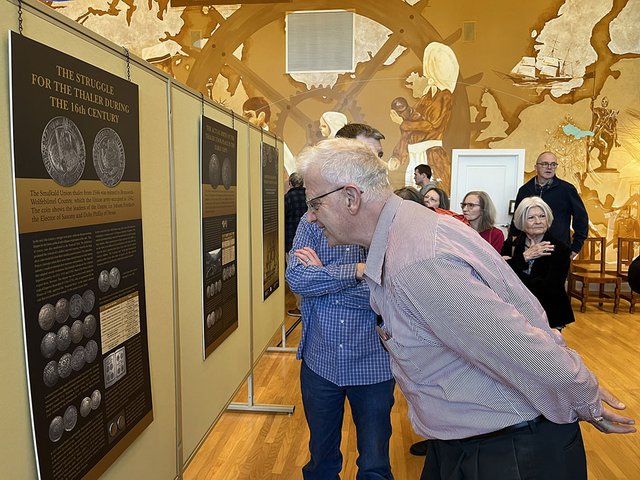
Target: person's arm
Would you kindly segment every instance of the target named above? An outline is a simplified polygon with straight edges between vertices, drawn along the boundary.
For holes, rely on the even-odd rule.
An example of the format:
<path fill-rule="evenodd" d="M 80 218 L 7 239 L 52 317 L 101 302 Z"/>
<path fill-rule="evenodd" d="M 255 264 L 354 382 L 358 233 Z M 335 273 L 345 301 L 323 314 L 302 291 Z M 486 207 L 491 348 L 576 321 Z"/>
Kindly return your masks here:
<path fill-rule="evenodd" d="M 517 194 L 514 207 L 514 213 L 517 208 L 523 199 L 527 197 L 524 191 L 525 186 L 523 186 L 518 190 Z M 513 215 L 512 219 L 507 235 L 510 237 L 516 237 L 521 234 L 521 231 L 515 227 L 513 220 Z"/>
<path fill-rule="evenodd" d="M 572 258 L 576 256 L 580 251 L 588 235 L 588 225 L 589 221 L 587 212 L 583 202 L 574 186 L 570 185 L 569 190 L 569 199 L 571 204 L 572 216 L 572 227 L 574 231 L 571 247 Z"/>
<path fill-rule="evenodd" d="M 498 227 L 493 227 L 490 233 L 490 240 L 489 242 L 499 254 L 502 250 L 505 238 L 502 232 Z"/>
<path fill-rule="evenodd" d="M 536 269 L 536 275 L 532 275 L 528 283 L 528 286 L 532 292 L 543 292 L 548 289 L 564 289 L 564 285 L 569 271 L 571 261 L 569 249 L 563 244 L 555 243 L 553 252 L 544 263 L 547 267 L 543 269 Z"/>
<path fill-rule="evenodd" d="M 403 271 L 402 282 L 394 282 L 394 289 L 407 309 L 407 314 L 415 320 L 418 328 L 427 328 L 445 345 L 476 368 L 480 369 L 497 381 L 516 389 L 539 411 L 549 420 L 559 423 L 568 423 L 580 419 L 602 426 L 603 421 L 609 422 L 606 426 L 607 431 L 632 432 L 631 420 L 604 409 L 602 401 L 606 401 L 595 377 L 586 367 L 577 353 L 570 349 L 541 322 L 532 323 L 511 304 L 506 302 L 484 282 L 495 282 L 495 276 L 489 280 L 483 280 L 480 273 L 463 261 L 441 258 L 417 263 Z M 524 304 L 537 301 L 532 297 L 522 299 Z M 464 295 L 452 294 L 464 286 Z M 425 279 L 429 281 L 416 282 L 412 279 Z M 505 284 L 495 285 L 501 291 Z M 614 398 L 610 404 L 620 405 Z M 502 271 L 502 276 L 507 276 L 508 271 Z M 536 309 L 543 315 L 540 305 Z M 491 272 L 496 267 L 487 266 Z"/>
<path fill-rule="evenodd" d="M 303 296 L 321 296 L 343 291 L 348 295 L 357 298 L 359 303 L 369 306 L 369 291 L 366 283 L 357 279 L 358 262 L 343 264 L 332 264 L 324 266 L 316 253 L 321 247 L 320 243 L 324 241 L 322 232 L 315 225 L 307 223 L 306 214 L 301 218 L 294 238 L 286 273 L 286 279 L 292 291 Z M 304 249 L 310 249 L 313 253 L 295 255 L 298 250 L 304 252 Z M 355 246 L 351 248 L 361 248 Z M 310 258 L 310 263 L 306 262 Z"/>

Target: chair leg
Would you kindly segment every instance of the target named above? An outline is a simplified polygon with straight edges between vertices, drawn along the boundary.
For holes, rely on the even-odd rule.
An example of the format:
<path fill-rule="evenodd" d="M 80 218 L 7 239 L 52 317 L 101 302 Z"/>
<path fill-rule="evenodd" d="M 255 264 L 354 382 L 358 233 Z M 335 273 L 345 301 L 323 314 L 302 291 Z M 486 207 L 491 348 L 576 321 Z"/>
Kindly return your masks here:
<path fill-rule="evenodd" d="M 618 281 L 615 286 L 614 297 L 614 313 L 618 313 L 620 298 L 620 292 L 621 284 L 619 280 Z"/>

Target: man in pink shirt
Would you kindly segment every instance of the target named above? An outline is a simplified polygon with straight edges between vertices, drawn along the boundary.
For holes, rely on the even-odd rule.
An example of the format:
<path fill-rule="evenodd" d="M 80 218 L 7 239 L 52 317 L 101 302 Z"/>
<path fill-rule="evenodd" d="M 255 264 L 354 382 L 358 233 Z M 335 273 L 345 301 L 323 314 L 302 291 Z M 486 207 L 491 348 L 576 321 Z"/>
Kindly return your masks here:
<path fill-rule="evenodd" d="M 393 195 L 385 165 L 366 147 L 349 140 L 335 138 L 306 149 L 298 158 L 298 170 L 304 177 L 309 198 L 333 191 L 316 211 L 307 213 L 307 220 L 318 225 L 331 244 L 357 244 L 369 249 L 364 275 L 371 291 L 371 304 L 385 321 L 377 330 L 391 357 L 392 371 L 409 404 L 409 415 L 416 432 L 430 440 L 423 475 L 424 479 L 456 478 L 516 480 L 521 478 L 571 480 L 586 479 L 586 458 L 578 421 L 587 421 L 604 433 L 634 433 L 633 420 L 604 407 L 605 403 L 618 410 L 626 407 L 601 385 L 575 352 L 567 347 L 561 335 L 549 327 L 542 307 L 490 244 L 460 222 Z"/>

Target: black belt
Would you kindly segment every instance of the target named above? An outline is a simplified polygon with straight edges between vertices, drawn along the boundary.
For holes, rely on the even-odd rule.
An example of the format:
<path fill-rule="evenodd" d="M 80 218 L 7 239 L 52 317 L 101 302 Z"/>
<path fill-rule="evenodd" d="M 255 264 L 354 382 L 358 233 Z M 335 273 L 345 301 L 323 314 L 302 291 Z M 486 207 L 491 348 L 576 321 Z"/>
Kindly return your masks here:
<path fill-rule="evenodd" d="M 521 430 L 528 428 L 536 424 L 543 422 L 548 420 L 543 416 L 541 415 L 529 421 L 524 421 L 501 429 L 496 431 L 487 433 L 465 438 L 458 440 L 464 442 L 469 441 L 486 439 L 493 438 L 501 436 Z"/>

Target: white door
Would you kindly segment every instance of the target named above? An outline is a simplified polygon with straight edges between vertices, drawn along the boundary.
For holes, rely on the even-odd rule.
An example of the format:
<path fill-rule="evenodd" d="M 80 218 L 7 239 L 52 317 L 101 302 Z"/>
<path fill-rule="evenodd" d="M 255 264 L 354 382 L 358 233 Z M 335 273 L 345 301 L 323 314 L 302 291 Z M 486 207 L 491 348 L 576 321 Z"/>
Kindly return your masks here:
<path fill-rule="evenodd" d="M 461 212 L 460 204 L 467 192 L 477 190 L 487 192 L 494 203 L 497 211 L 496 226 L 500 227 L 506 235 L 507 229 L 511 222 L 512 212 L 509 207 L 515 199 L 518 189 L 523 183 L 524 175 L 525 149 L 453 149 L 452 156 L 451 210 Z"/>

